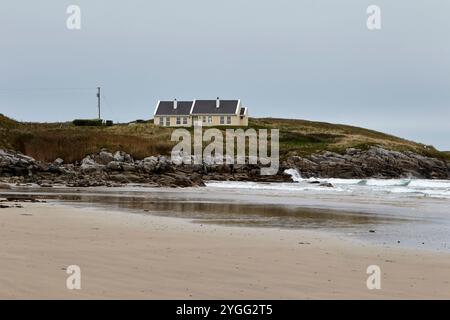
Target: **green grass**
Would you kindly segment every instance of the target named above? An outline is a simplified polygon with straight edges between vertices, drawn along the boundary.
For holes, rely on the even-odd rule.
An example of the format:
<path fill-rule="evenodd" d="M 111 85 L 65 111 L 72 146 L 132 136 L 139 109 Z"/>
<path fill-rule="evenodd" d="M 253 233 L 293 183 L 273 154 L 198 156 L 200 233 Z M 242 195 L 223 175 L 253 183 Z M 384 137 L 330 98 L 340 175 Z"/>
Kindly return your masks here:
<path fill-rule="evenodd" d="M 69 162 L 80 160 L 88 154 L 96 152 L 102 148 L 107 148 L 113 151 L 118 150 L 123 150 L 131 154 L 138 159 L 151 155 L 164 154 L 168 155 L 174 144 L 170 139 L 173 128 L 163 128 L 153 125 L 152 120 L 144 123 L 119 124 L 109 127 L 78 127 L 69 122 L 65 123 L 22 123 L 15 121 L 0 114 L 0 148 L 13 149 L 29 155 L 39 160 L 50 161 L 60 157 Z M 260 129 L 280 129 L 280 154 L 282 158 L 292 155 L 307 156 L 314 153 L 326 150 L 342 153 L 348 148 L 368 149 L 372 146 L 379 145 L 392 150 L 416 152 L 423 155 L 450 160 L 450 152 L 441 152 L 432 147 L 376 131 L 347 125 L 301 120 L 266 118 L 251 118 L 249 122 L 249 128 Z M 224 127 L 216 127 L 224 132 Z"/>

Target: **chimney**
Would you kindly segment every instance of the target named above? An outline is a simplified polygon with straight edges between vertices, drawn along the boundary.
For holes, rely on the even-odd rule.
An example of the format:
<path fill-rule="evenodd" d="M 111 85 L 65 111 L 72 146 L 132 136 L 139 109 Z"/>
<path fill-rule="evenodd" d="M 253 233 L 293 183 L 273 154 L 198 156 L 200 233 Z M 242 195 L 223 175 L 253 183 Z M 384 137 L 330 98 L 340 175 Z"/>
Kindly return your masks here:
<path fill-rule="evenodd" d="M 177 99 L 174 99 L 173 104 L 173 108 L 176 109 L 177 109 Z"/>
<path fill-rule="evenodd" d="M 216 108 L 219 108 L 220 106 L 220 99 L 221 98 L 217 97 L 216 102 Z"/>

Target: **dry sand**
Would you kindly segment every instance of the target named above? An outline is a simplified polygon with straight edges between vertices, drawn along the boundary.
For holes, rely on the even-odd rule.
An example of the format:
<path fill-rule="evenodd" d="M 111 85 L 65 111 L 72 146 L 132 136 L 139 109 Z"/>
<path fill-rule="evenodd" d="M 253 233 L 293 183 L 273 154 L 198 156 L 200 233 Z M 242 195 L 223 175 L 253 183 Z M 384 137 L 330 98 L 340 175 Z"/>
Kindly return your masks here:
<path fill-rule="evenodd" d="M 228 227 L 195 224 L 184 220 L 132 213 L 73 208 L 52 204 L 35 204 L 25 203 L 23 208 L 0 209 L 0 299 L 16 298 L 75 299 L 85 298 L 166 299 L 305 299 L 330 298 L 334 299 L 353 298 L 371 299 L 390 298 L 450 298 L 450 254 L 371 246 L 326 234 L 306 231 Z M 65 269 L 71 264 L 82 267 L 81 290 L 67 290 Z M 381 290 L 368 290 L 366 286 L 366 268 L 370 265 L 380 265 L 382 272 Z"/>

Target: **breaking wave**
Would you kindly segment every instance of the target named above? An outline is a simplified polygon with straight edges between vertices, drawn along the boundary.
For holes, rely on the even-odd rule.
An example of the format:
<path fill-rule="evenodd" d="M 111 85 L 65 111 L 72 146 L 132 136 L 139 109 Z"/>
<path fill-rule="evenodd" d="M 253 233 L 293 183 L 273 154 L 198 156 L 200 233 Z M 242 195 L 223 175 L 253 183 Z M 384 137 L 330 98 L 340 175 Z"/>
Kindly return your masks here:
<path fill-rule="evenodd" d="M 209 187 L 234 189 L 273 190 L 295 192 L 310 191 L 320 193 L 337 193 L 342 192 L 358 194 L 388 194 L 400 196 L 415 197 L 426 197 L 450 199 L 450 180 L 401 179 L 345 179 L 331 178 L 327 179 L 317 178 L 302 178 L 300 173 L 295 169 L 287 169 L 285 173 L 291 175 L 293 183 L 269 183 L 247 182 L 209 182 L 205 184 Z"/>

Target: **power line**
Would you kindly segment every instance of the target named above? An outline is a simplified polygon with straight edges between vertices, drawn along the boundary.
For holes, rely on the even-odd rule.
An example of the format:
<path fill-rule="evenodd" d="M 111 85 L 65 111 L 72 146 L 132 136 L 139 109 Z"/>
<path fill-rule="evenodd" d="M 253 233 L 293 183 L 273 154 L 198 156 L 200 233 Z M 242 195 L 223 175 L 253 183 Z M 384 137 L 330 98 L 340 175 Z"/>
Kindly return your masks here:
<path fill-rule="evenodd" d="M 13 93 L 36 92 L 45 92 L 49 93 L 59 91 L 59 92 L 68 91 L 86 91 L 84 92 L 96 90 L 97 103 L 98 113 L 98 118 L 101 119 L 101 87 L 33 87 L 35 88 L 29 87 L 22 87 L 20 88 L 0 88 L 0 95 L 3 96 L 3 94 Z"/>
<path fill-rule="evenodd" d="M 95 90 L 98 88 L 94 87 L 71 87 L 73 88 L 67 87 L 58 87 L 60 88 L 55 87 L 51 88 L 52 87 L 48 87 L 46 88 L 0 88 L 0 92 L 29 91 L 61 91 L 80 90 Z"/>

